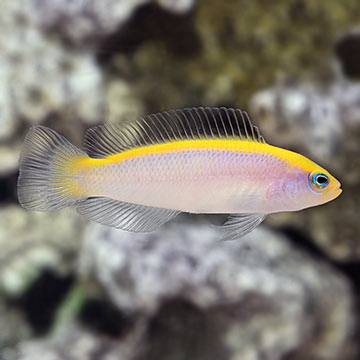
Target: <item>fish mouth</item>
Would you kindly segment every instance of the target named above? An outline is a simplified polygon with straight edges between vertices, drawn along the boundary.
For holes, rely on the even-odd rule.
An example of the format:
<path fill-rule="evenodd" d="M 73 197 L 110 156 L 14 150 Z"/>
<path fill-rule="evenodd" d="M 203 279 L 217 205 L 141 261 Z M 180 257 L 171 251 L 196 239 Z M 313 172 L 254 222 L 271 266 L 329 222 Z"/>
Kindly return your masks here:
<path fill-rule="evenodd" d="M 336 197 L 338 197 L 343 191 L 343 190 L 340 185 L 336 190 L 337 190 L 336 193 Z"/>

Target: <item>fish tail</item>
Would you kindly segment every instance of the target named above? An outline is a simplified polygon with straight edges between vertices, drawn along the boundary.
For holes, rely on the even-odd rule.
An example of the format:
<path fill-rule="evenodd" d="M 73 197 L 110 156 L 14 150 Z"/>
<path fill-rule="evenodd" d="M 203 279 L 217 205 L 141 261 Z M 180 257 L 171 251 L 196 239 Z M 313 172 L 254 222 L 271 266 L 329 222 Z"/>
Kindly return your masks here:
<path fill-rule="evenodd" d="M 25 139 L 20 156 L 20 160 L 18 184 L 18 196 L 20 204 L 25 208 L 29 210 L 44 211 L 53 211 L 61 209 L 82 201 L 86 199 L 86 195 L 81 192 L 77 182 L 76 167 L 77 160 L 88 158 L 87 154 L 82 151 L 72 144 L 62 136 L 47 127 L 36 125 L 31 128 Z"/>

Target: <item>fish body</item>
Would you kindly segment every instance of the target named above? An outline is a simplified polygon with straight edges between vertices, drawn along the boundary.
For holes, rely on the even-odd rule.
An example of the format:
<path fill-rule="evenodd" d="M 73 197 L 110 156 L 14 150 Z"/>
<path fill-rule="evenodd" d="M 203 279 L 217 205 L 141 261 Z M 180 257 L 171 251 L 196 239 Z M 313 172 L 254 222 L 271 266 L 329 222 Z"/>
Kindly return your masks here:
<path fill-rule="evenodd" d="M 234 214 L 226 224 L 232 238 L 249 232 L 270 213 L 285 211 L 295 211 L 329 201 L 341 194 L 340 183 L 322 167 L 299 154 L 267 144 L 256 127 L 252 125 L 246 113 L 237 110 L 221 108 L 193 108 L 162 113 L 143 118 L 134 125 L 120 129 L 106 126 L 90 129 L 85 140 L 85 146 L 90 155 L 76 148 L 59 135 L 47 128 L 37 126 L 31 130 L 26 140 L 21 158 L 19 184 L 19 196 L 21 204 L 27 208 L 47 211 L 78 203 L 78 211 L 89 218 L 109 225 L 135 231 L 149 231 L 181 212 L 198 213 L 225 213 Z M 41 178 L 36 179 L 36 171 Z M 316 183 L 316 179 L 324 183 Z M 54 152 L 49 154 L 49 148 Z"/>
<path fill-rule="evenodd" d="M 302 179 L 315 164 L 298 154 L 266 144 L 233 140 L 194 140 L 192 141 L 180 141 L 158 145 L 143 147 L 110 156 L 104 159 L 81 158 L 76 165 L 77 190 L 87 196 L 101 196 L 127 202 L 194 213 L 270 213 L 282 211 L 293 211 L 312 205 L 295 197 L 299 193 L 308 191 L 307 182 Z"/>

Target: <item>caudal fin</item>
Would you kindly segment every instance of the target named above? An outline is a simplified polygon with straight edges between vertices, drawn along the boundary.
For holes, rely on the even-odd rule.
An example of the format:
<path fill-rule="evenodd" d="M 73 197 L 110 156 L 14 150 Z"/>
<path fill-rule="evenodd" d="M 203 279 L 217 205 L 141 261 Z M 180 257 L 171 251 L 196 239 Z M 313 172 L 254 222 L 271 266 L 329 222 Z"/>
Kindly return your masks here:
<path fill-rule="evenodd" d="M 87 157 L 85 153 L 73 145 L 61 135 L 46 127 L 37 125 L 32 127 L 26 137 L 23 145 L 20 157 L 20 172 L 18 180 L 18 196 L 20 204 L 26 209 L 40 211 L 52 211 L 61 209 L 81 201 L 84 197 L 74 190 L 75 179 L 72 166 L 77 159 Z"/>

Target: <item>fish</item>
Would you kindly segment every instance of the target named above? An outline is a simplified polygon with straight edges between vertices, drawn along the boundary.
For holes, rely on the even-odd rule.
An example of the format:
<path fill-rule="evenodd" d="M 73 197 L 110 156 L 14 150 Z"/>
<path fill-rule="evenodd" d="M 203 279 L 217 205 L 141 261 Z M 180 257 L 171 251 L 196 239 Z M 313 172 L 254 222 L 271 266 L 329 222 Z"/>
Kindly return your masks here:
<path fill-rule="evenodd" d="M 339 196 L 342 191 L 340 182 L 322 167 L 300 154 L 268 144 L 246 112 L 239 109 L 220 107 L 193 107 L 166 111 L 144 116 L 137 120 L 120 126 L 104 124 L 86 130 L 82 150 L 70 143 L 65 137 L 42 125 L 34 125 L 26 135 L 21 151 L 19 165 L 18 194 L 19 202 L 25 209 L 39 211 L 55 211 L 72 205 L 76 206 L 77 212 L 87 219 L 124 230 L 138 232 L 155 231 L 182 212 L 197 214 L 230 214 L 223 225 L 224 239 L 237 239 L 252 231 L 271 213 L 297 211 L 329 202 Z"/>

